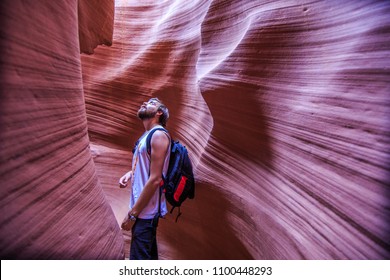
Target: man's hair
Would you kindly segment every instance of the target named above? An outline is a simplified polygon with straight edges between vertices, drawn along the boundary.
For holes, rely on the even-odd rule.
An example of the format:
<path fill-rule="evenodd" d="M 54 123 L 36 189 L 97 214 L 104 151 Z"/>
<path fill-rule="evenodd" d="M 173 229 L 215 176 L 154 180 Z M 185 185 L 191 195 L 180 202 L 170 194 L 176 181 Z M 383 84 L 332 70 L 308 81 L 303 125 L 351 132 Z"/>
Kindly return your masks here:
<path fill-rule="evenodd" d="M 158 102 L 160 104 L 157 110 L 162 112 L 162 114 L 159 119 L 159 123 L 164 127 L 166 127 L 166 124 L 169 118 L 169 111 L 168 109 L 162 101 L 157 98 L 151 98 L 150 100 Z"/>

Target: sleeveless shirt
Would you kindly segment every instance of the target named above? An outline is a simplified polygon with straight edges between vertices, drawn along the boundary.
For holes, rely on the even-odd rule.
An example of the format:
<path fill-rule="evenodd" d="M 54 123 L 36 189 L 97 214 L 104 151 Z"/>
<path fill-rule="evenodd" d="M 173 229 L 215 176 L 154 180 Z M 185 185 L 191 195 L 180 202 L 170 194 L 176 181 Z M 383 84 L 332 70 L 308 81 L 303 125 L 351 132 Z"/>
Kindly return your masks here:
<path fill-rule="evenodd" d="M 132 166 L 133 173 L 131 181 L 132 185 L 130 196 L 130 202 L 129 207 L 132 208 L 138 199 L 145 185 L 149 178 L 150 168 L 150 157 L 147 152 L 147 148 L 146 139 L 148 134 L 153 130 L 157 128 L 161 128 L 163 126 L 158 125 L 147 131 L 142 135 L 133 155 Z M 158 187 L 153 196 L 149 202 L 143 210 L 139 213 L 138 217 L 142 219 L 152 219 L 158 211 L 159 204 L 159 200 L 160 194 Z M 170 141 L 165 158 L 162 175 L 166 176 L 169 164 L 170 152 Z M 166 203 L 165 196 L 162 192 L 161 199 L 161 215 L 163 216 L 167 214 L 167 208 Z M 170 138 L 168 134 L 166 135 Z"/>

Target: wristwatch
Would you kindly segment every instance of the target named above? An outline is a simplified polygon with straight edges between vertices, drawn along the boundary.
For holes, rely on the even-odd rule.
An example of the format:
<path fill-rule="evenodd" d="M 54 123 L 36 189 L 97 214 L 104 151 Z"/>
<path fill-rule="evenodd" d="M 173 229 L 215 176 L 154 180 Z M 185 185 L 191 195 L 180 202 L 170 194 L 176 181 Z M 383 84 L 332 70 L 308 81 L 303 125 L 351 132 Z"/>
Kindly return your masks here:
<path fill-rule="evenodd" d="M 130 214 L 128 214 L 128 218 L 133 221 L 137 220 L 136 219 L 136 217 Z"/>

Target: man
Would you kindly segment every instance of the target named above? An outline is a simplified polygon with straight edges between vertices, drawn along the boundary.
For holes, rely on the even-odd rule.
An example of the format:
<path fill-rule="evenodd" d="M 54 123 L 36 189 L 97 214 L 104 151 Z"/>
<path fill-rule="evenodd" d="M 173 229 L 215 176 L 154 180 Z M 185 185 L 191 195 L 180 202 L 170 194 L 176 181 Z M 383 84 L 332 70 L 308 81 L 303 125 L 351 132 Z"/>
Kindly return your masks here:
<path fill-rule="evenodd" d="M 132 169 L 120 178 L 119 183 L 121 188 L 126 187 L 130 179 L 131 185 L 130 208 L 128 215 L 122 223 L 122 228 L 126 230 L 132 230 L 132 238 L 130 252 L 130 259 L 158 259 L 158 255 L 156 239 L 156 234 L 159 217 L 164 216 L 167 212 L 165 197 L 159 190 L 162 175 L 166 175 L 169 163 L 170 139 L 168 134 L 160 130 L 155 131 L 151 139 L 151 151 L 150 156 L 147 151 L 146 139 L 148 134 L 154 129 L 165 126 L 169 116 L 168 108 L 157 98 L 152 98 L 148 102 L 144 102 L 136 115 L 142 120 L 145 130 L 145 132 L 137 142 L 133 152 Z"/>

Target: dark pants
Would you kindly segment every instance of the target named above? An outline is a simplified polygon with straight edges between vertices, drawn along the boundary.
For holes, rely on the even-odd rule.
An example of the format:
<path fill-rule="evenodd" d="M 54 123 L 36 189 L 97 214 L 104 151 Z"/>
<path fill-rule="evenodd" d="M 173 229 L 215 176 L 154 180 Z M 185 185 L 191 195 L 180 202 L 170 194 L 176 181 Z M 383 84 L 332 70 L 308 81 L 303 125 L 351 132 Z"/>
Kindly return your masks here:
<path fill-rule="evenodd" d="M 158 220 L 158 215 L 153 219 L 137 219 L 132 229 L 132 236 L 130 252 L 130 260 L 158 260 L 158 253 L 156 237 L 157 232 Z"/>

